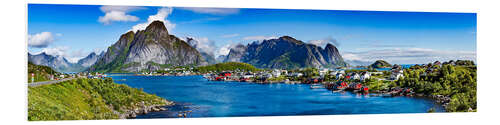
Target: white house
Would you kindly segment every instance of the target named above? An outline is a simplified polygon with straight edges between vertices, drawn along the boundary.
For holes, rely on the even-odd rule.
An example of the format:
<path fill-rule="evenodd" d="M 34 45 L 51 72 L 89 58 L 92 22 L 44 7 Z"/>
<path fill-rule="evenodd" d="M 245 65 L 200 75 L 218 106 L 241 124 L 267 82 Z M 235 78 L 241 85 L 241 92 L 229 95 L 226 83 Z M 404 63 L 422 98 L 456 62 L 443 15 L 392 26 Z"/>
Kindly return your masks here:
<path fill-rule="evenodd" d="M 291 73 L 290 76 L 297 77 L 302 77 L 303 75 L 303 73 L 297 72 L 293 72 L 295 73 Z"/>
<path fill-rule="evenodd" d="M 343 78 L 345 76 L 341 73 L 337 73 L 336 76 L 337 79 Z"/>
<path fill-rule="evenodd" d="M 337 72 L 339 71 L 332 71 L 328 74 L 330 75 L 334 76 L 332 75 L 337 75 Z"/>
<path fill-rule="evenodd" d="M 360 79 L 360 75 L 358 73 L 354 73 L 351 75 L 351 79 L 355 80 L 359 80 Z"/>
<path fill-rule="evenodd" d="M 273 75 L 269 73 L 266 73 L 261 76 L 264 78 L 269 78 L 273 77 Z"/>
<path fill-rule="evenodd" d="M 370 79 L 370 73 L 368 72 L 363 72 L 360 77 L 360 80 L 363 81 L 369 79 Z"/>
<path fill-rule="evenodd" d="M 403 70 L 393 70 L 390 77 L 391 80 L 398 80 L 398 79 L 403 77 Z"/>
<path fill-rule="evenodd" d="M 281 70 L 277 69 L 274 69 L 272 72 L 272 76 L 274 77 L 278 77 L 281 76 Z"/>
<path fill-rule="evenodd" d="M 245 78 L 253 78 L 254 76 L 254 74 L 246 73 L 246 74 L 242 76 Z"/>
<path fill-rule="evenodd" d="M 329 71 L 329 69 L 325 68 L 323 68 L 319 70 L 319 74 L 321 77 L 325 77 L 323 76 L 326 75 Z"/>

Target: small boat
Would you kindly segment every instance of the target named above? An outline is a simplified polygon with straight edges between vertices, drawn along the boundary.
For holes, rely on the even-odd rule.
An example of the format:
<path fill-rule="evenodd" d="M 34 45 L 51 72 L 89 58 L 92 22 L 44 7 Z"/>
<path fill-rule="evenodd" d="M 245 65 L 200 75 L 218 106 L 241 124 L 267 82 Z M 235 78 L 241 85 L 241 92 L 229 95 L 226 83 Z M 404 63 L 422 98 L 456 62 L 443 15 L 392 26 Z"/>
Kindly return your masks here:
<path fill-rule="evenodd" d="M 119 79 L 116 81 L 126 81 L 126 79 Z"/>
<path fill-rule="evenodd" d="M 338 89 L 336 90 L 332 90 L 332 92 L 341 92 L 343 90 Z"/>
<path fill-rule="evenodd" d="M 324 88 L 320 85 L 311 85 L 310 88 L 313 89 Z"/>

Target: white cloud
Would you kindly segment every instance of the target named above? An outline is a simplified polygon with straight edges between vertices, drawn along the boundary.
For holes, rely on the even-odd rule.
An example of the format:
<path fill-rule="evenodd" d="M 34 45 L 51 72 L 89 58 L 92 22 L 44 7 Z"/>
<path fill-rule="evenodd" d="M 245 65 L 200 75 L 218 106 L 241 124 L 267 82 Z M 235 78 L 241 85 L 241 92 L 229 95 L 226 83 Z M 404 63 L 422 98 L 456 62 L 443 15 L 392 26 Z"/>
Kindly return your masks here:
<path fill-rule="evenodd" d="M 215 50 L 215 42 L 211 40 L 210 40 L 206 37 L 197 38 L 195 37 L 188 37 L 193 39 L 191 40 L 186 40 L 189 44 L 201 52 L 205 52 L 205 53 L 213 55 Z"/>
<path fill-rule="evenodd" d="M 231 41 L 228 42 L 228 43 L 218 48 L 215 54 L 217 58 L 218 57 L 222 55 L 224 56 L 228 55 L 231 49 L 235 49 L 237 51 L 242 51 L 241 48 L 237 48 L 237 46 L 244 46 L 243 44 L 239 43 L 234 43 Z"/>
<path fill-rule="evenodd" d="M 32 35 L 28 35 L 28 45 L 32 47 L 38 48 L 42 48 L 46 47 L 53 42 L 54 42 L 55 39 L 53 34 L 50 32 L 43 32 Z"/>
<path fill-rule="evenodd" d="M 344 60 L 354 62 L 369 62 L 373 63 L 375 61 L 380 59 L 385 60 L 392 64 L 424 64 L 436 61 L 441 61 L 458 60 L 456 59 L 465 60 L 471 60 L 476 61 L 476 52 L 472 51 L 460 51 L 442 50 L 438 50 L 423 48 L 389 48 L 391 49 L 371 50 L 360 52 L 343 52 L 342 55 Z"/>
<path fill-rule="evenodd" d="M 49 48 L 51 47 L 45 48 L 43 48 L 39 53 L 45 52 L 46 54 L 54 56 L 65 56 L 67 51 L 69 50 L 69 47 L 67 46 L 56 46 L 58 47 Z"/>
<path fill-rule="evenodd" d="M 309 43 L 322 47 L 324 47 L 329 43 L 334 44 L 332 45 L 338 46 L 340 45 L 337 40 L 330 36 L 331 37 L 324 38 L 326 39 L 314 40 L 310 40 Z"/>
<path fill-rule="evenodd" d="M 90 54 L 90 52 L 84 52 L 83 49 L 80 49 L 75 51 L 71 51 L 70 52 L 71 48 L 67 46 L 57 46 L 55 47 L 50 47 L 44 48 L 40 51 L 33 54 L 39 54 L 43 52 L 44 52 L 49 55 L 51 55 L 57 57 L 63 57 L 69 61 L 69 62 L 74 63 Z"/>
<path fill-rule="evenodd" d="M 187 7 L 185 8 L 180 8 L 182 9 L 191 11 L 197 13 L 207 14 L 218 15 L 226 15 L 237 14 L 239 13 L 239 9 L 235 8 L 201 8 Z"/>
<path fill-rule="evenodd" d="M 243 40 L 265 40 L 272 39 L 276 39 L 279 37 L 273 36 L 247 36 L 249 37 L 244 37 Z"/>
<path fill-rule="evenodd" d="M 145 9 L 141 7 L 121 6 L 103 6 L 99 9 L 101 9 L 101 11 L 105 13 L 105 15 L 98 18 L 98 21 L 104 24 L 109 24 L 114 21 L 123 22 L 134 22 L 139 20 L 139 18 L 138 17 L 127 14 L 129 12 L 141 9 Z"/>
<path fill-rule="evenodd" d="M 227 55 L 229 54 L 230 50 L 234 45 L 231 44 L 227 44 L 221 47 L 219 47 L 219 48 L 216 52 L 215 54 L 217 58 L 218 57 L 221 55 Z"/>
<path fill-rule="evenodd" d="M 239 34 L 225 34 L 227 35 L 223 35 L 220 37 L 225 38 L 230 38 L 239 36 Z"/>
<path fill-rule="evenodd" d="M 175 28 L 176 24 L 172 23 L 168 20 L 167 21 L 168 16 L 172 13 L 173 9 L 174 8 L 169 7 L 167 8 L 160 8 L 157 13 L 158 14 L 152 15 L 150 15 L 147 22 L 138 24 L 132 27 L 131 31 L 135 32 L 139 30 L 144 30 L 148 25 L 154 21 L 162 21 L 167 29 L 169 31 L 170 31 Z"/>

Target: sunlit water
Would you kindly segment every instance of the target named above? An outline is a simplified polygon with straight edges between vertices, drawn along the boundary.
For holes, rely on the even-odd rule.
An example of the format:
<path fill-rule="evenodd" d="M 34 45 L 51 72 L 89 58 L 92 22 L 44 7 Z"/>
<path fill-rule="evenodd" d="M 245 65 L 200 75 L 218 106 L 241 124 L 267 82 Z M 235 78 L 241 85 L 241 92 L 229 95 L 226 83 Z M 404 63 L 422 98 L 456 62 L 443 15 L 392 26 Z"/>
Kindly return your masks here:
<path fill-rule="evenodd" d="M 142 88 L 146 92 L 154 94 L 177 103 L 176 105 L 167 107 L 169 111 L 155 112 L 149 113 L 145 115 L 140 115 L 136 118 L 160 118 L 175 117 L 186 112 L 187 117 L 220 117 L 243 116 L 272 116 L 295 115 L 321 115 L 344 114 L 368 114 L 391 113 L 424 113 L 433 108 L 438 112 L 443 112 L 443 107 L 429 99 L 410 97 L 390 97 L 370 96 L 355 94 L 348 92 L 331 92 L 324 88 L 318 89 L 311 89 L 309 85 L 303 84 L 260 84 L 240 82 L 232 82 L 208 81 L 201 76 L 129 76 L 111 76 L 115 82 L 137 88 Z"/>

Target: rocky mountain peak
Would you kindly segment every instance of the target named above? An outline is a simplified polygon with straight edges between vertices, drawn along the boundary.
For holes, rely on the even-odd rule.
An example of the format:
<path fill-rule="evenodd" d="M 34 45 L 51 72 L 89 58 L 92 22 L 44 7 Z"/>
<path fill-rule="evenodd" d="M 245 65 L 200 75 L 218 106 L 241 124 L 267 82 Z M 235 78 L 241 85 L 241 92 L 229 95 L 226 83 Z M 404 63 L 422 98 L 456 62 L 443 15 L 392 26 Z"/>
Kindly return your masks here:
<path fill-rule="evenodd" d="M 209 54 L 203 54 L 185 41 L 180 39 L 174 35 L 169 34 L 163 22 L 159 21 L 154 21 L 147 26 L 145 30 L 137 31 L 135 34 L 131 32 L 124 34 L 116 43 L 109 47 L 107 51 L 97 60 L 95 64 L 90 67 L 87 71 L 112 72 L 139 72 L 144 70 L 151 71 L 162 69 L 166 67 L 179 66 L 192 66 L 205 65 L 207 64 L 206 59 L 202 58 L 211 55 Z M 192 40 L 187 42 L 193 42 Z"/>
<path fill-rule="evenodd" d="M 265 40 L 261 43 L 255 42 L 246 46 L 240 47 L 236 46 L 231 49 L 224 62 L 243 62 L 248 63 L 260 68 L 288 68 L 293 69 L 293 68 L 316 67 L 334 67 L 345 66 L 347 65 L 343 60 L 337 49 L 334 45 L 329 45 L 324 49 L 315 45 L 311 44 L 307 44 L 301 41 L 289 36 L 284 36 L 274 39 Z"/>
<path fill-rule="evenodd" d="M 325 48 L 330 48 L 335 47 L 333 44 L 329 43 L 328 42 Z"/>
<path fill-rule="evenodd" d="M 334 52 L 338 52 L 338 51 L 337 47 L 332 44 L 328 43 L 325 48 L 325 50 Z"/>
<path fill-rule="evenodd" d="M 292 37 L 288 36 L 283 36 L 279 38 L 277 38 L 281 41 L 286 41 L 297 44 L 303 44 L 303 42 Z"/>
<path fill-rule="evenodd" d="M 165 32 L 168 34 L 168 32 L 163 22 L 161 21 L 156 20 L 158 21 L 154 21 L 146 27 L 146 31 L 148 32 L 152 32 L 156 33 Z"/>
<path fill-rule="evenodd" d="M 96 56 L 97 54 L 95 52 L 91 52 L 88 56 Z"/>

